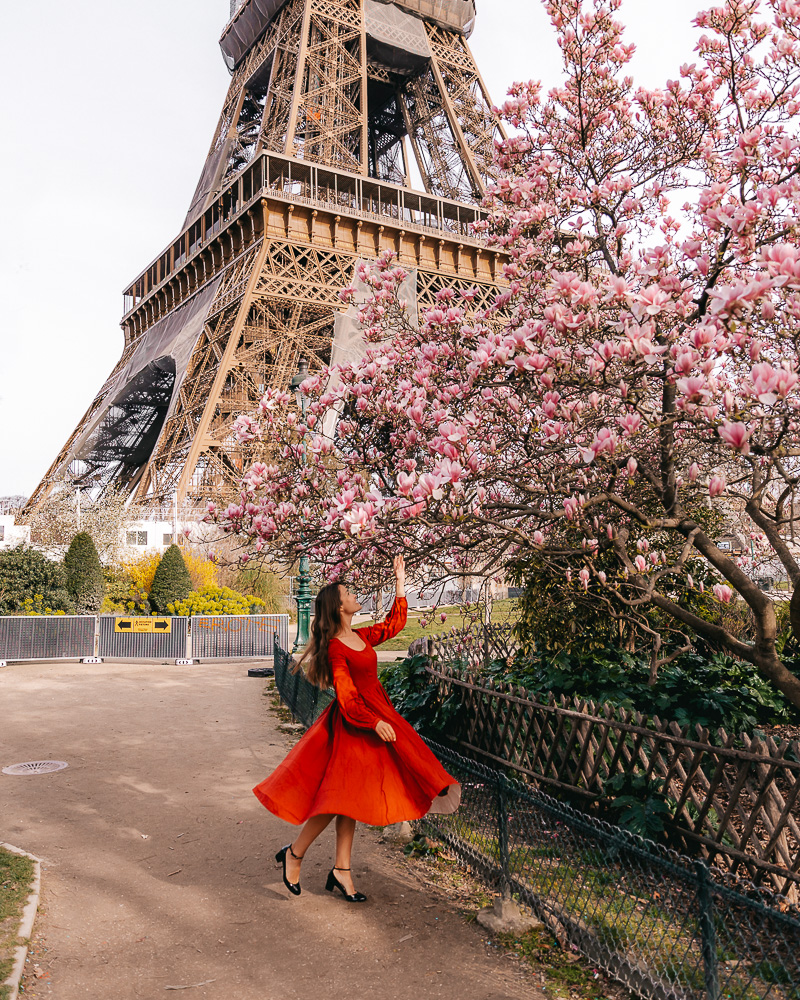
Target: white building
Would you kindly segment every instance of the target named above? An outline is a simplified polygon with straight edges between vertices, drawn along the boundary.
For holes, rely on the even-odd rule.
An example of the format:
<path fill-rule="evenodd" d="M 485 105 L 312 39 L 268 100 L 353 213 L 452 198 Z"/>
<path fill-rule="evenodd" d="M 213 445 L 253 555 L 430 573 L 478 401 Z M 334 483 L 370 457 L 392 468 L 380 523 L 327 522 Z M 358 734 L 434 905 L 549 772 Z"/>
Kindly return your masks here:
<path fill-rule="evenodd" d="M 30 540 L 30 526 L 26 525 L 16 525 L 14 516 L 9 514 L 0 514 L 0 550 L 13 548 L 21 544 L 27 544 Z"/>
<path fill-rule="evenodd" d="M 143 553 L 156 551 L 163 554 L 169 546 L 184 537 L 191 543 L 206 543 L 217 537 L 218 533 L 216 528 L 195 520 L 153 520 L 143 519 L 127 522 L 121 530 L 122 553 L 125 558 L 135 558 Z M 175 539 L 175 530 L 177 526 L 178 539 Z"/>

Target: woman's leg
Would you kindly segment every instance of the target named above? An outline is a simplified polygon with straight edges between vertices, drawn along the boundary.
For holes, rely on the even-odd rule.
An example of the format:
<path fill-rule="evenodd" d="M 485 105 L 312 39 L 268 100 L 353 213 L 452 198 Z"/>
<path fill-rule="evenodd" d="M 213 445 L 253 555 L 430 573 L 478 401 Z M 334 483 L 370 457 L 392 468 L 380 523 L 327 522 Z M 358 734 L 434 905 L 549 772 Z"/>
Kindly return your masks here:
<path fill-rule="evenodd" d="M 300 860 L 313 842 L 329 824 L 334 818 L 334 814 L 322 814 L 312 817 L 306 822 L 298 836 L 291 845 L 291 851 L 287 852 L 286 865 L 286 877 L 291 882 L 299 881 L 301 863 Z"/>
<path fill-rule="evenodd" d="M 355 890 L 350 870 L 351 866 L 351 857 L 356 821 L 350 817 L 339 815 L 336 819 L 336 848 L 335 875 L 349 893 L 354 894 Z"/>

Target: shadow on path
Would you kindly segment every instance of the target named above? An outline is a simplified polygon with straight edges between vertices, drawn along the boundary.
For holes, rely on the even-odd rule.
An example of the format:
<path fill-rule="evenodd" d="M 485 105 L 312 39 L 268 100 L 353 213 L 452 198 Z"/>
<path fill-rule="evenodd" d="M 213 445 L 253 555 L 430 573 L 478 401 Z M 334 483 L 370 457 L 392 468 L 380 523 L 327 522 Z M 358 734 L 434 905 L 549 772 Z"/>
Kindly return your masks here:
<path fill-rule="evenodd" d="M 122 1000 L 163 996 L 168 986 L 198 986 L 177 995 L 232 1000 L 387 997 L 393 1000 L 506 1000 L 538 997 L 515 966 L 486 946 L 484 937 L 443 902 L 431 899 L 407 879 L 371 833 L 359 827 L 354 862 L 356 882 L 371 897 L 367 905 L 352 906 L 322 890 L 332 860 L 333 834 L 323 835 L 304 864 L 302 897 L 289 898 L 272 855 L 294 831 L 260 807 L 250 789 L 284 757 L 288 744 L 266 704 L 263 681 L 248 678 L 242 664 L 219 663 L 190 668 L 108 662 L 101 665 L 59 664 L 16 665 L 0 671 L 0 702 L 3 708 L 0 766 L 29 760 L 58 759 L 70 763 L 62 773 L 23 777 L 0 776 L 1 838 L 43 857 L 43 903 L 35 934 L 46 950 L 49 978 L 30 982 L 25 996 Z"/>

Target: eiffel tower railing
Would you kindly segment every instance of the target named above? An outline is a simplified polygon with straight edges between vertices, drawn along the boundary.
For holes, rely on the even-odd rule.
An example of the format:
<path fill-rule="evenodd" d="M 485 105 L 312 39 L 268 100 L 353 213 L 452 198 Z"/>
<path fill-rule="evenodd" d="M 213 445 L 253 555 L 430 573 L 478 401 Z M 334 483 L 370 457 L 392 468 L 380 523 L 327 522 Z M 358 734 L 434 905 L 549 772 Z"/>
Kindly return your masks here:
<path fill-rule="evenodd" d="M 485 215 L 478 205 L 459 202 L 394 184 L 270 152 L 263 152 L 222 191 L 213 204 L 143 271 L 125 291 L 125 316 L 165 283 L 220 234 L 264 197 L 323 208 L 336 207 L 337 213 L 400 223 L 405 230 L 427 234 L 444 234 L 458 237 L 461 243 L 482 246 L 484 241 L 475 234 L 473 225 Z"/>

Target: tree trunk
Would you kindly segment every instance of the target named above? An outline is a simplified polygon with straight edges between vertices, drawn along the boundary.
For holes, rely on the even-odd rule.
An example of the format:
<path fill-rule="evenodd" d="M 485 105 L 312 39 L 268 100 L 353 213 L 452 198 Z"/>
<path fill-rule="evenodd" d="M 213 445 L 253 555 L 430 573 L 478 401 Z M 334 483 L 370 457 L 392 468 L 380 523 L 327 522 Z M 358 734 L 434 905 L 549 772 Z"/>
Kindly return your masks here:
<path fill-rule="evenodd" d="M 658 656 L 661 646 L 662 641 L 660 635 L 656 635 L 653 642 L 653 647 L 651 653 L 650 668 L 648 684 L 649 687 L 655 687 L 658 677 Z"/>
<path fill-rule="evenodd" d="M 800 678 L 790 671 L 775 654 L 768 658 L 755 657 L 754 662 L 761 673 L 770 680 L 775 687 L 779 689 L 796 708 L 800 709 Z"/>
<path fill-rule="evenodd" d="M 737 657 L 753 664 L 796 708 L 800 710 L 800 678 L 786 668 L 778 656 L 775 647 L 774 615 L 765 627 L 762 623 L 759 629 L 760 640 L 751 646 L 737 639 L 720 626 L 706 621 L 685 608 L 656 592 L 651 599 L 653 604 L 689 626 L 697 633 L 704 636 Z"/>

